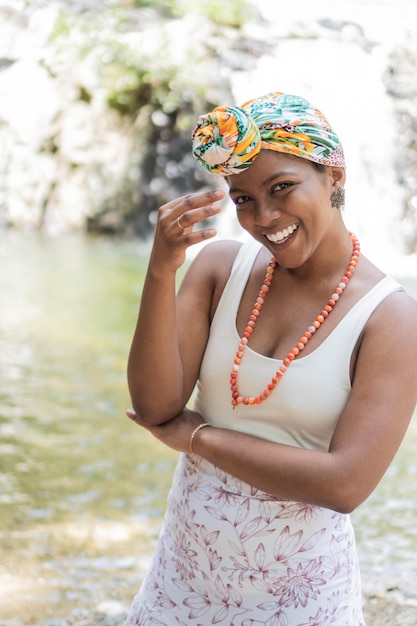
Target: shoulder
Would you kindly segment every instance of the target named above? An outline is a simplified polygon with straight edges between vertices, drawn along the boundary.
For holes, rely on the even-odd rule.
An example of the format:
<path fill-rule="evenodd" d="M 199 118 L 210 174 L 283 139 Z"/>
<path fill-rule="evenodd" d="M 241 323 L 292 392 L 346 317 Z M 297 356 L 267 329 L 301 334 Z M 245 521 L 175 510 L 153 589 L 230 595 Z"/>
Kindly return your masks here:
<path fill-rule="evenodd" d="M 415 328 L 417 328 L 417 300 L 410 295 L 403 286 L 392 278 L 385 276 L 385 280 L 391 282 L 392 287 L 390 291 L 375 310 L 375 318 L 386 318 L 387 314 L 394 317 L 392 318 L 405 323 L 409 323 Z"/>
<path fill-rule="evenodd" d="M 358 274 L 359 282 L 359 292 L 364 295 L 376 288 L 380 287 L 380 300 L 369 319 L 367 327 L 378 329 L 378 332 L 387 333 L 393 330 L 392 326 L 395 325 L 402 329 L 417 330 L 417 301 L 409 295 L 399 282 L 395 280 L 392 276 L 388 276 L 367 259 L 364 256 L 362 260 L 363 263 L 361 272 Z M 384 291 L 386 288 L 386 296 Z"/>
<path fill-rule="evenodd" d="M 210 277 L 215 280 L 225 275 L 229 276 L 232 266 L 243 243 L 233 240 L 219 240 L 205 245 L 199 252 L 193 261 L 190 269 L 197 269 L 205 275 Z"/>
<path fill-rule="evenodd" d="M 199 252 L 193 261 L 186 275 L 186 281 L 189 286 L 192 282 L 194 286 L 201 294 L 210 294 L 210 319 L 212 319 L 225 286 L 229 278 L 234 262 L 239 251 L 243 244 L 234 240 L 220 240 L 205 245 Z"/>
<path fill-rule="evenodd" d="M 364 331 L 364 344 L 374 346 L 375 350 L 379 346 L 385 353 L 384 361 L 388 372 L 395 363 L 398 367 L 411 366 L 417 374 L 417 301 L 404 290 L 399 290 L 391 293 L 378 305 L 369 319 Z"/>
<path fill-rule="evenodd" d="M 236 240 L 217 240 L 219 241 L 214 241 L 207 244 L 201 249 L 195 259 L 202 259 L 206 262 L 208 258 L 214 260 L 216 259 L 229 260 L 232 264 L 243 243 Z"/>

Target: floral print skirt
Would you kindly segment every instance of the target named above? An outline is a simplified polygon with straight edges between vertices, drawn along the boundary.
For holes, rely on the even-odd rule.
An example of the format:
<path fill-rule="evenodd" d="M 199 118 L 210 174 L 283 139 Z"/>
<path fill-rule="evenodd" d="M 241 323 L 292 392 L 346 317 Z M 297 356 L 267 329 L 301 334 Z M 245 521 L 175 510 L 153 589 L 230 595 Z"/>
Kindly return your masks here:
<path fill-rule="evenodd" d="M 168 500 L 167 511 L 151 567 L 131 607 L 125 626 L 206 626 L 217 624 L 235 626 L 364 626 L 361 605 L 360 577 L 354 535 L 349 516 L 323 508 L 274 498 L 229 475 L 203 460 L 197 473 L 194 466 L 195 456 L 183 454 L 180 458 Z"/>

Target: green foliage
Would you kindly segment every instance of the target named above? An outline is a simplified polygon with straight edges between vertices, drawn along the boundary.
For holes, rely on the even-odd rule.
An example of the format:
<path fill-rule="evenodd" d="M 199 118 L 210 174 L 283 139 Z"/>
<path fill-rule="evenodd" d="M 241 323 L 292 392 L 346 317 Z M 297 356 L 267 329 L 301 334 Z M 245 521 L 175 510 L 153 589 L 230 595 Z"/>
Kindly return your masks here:
<path fill-rule="evenodd" d="M 87 13 L 61 12 L 56 24 L 52 39 L 54 45 L 69 66 L 77 66 L 82 62 L 89 66 L 88 75 L 94 74 L 95 85 L 79 84 L 80 98 L 87 102 L 93 99 L 93 91 L 104 93 L 108 106 L 123 115 L 135 117 L 142 107 L 149 104 L 170 114 L 177 109 L 185 91 L 197 93 L 210 86 L 210 74 L 204 81 L 204 88 L 200 83 L 207 63 L 215 54 L 210 41 L 194 36 L 175 43 L 175 33 L 181 22 L 181 17 L 189 18 L 193 14 L 215 29 L 226 27 L 240 28 L 248 14 L 250 4 L 241 0 L 173 0 L 169 2 L 157 0 L 109 0 L 103 10 Z M 194 67 L 201 67 L 202 73 L 189 72 Z M 140 11 L 132 12 L 132 5 Z M 140 9 L 153 9 L 150 13 Z"/>
<path fill-rule="evenodd" d="M 75 87 L 72 91 L 79 100 L 106 119 L 107 110 L 118 113 L 120 118 L 110 114 L 109 119 L 125 131 L 129 125 L 129 151 L 125 152 L 125 171 L 114 174 L 114 180 L 106 174 L 110 168 L 99 159 L 88 165 L 86 177 L 88 191 L 91 180 L 101 180 L 101 191 L 92 195 L 97 206 L 86 221 L 89 232 L 115 232 L 123 227 L 147 237 L 152 227 L 150 216 L 169 198 L 212 185 L 208 175 L 196 168 L 190 150 L 190 133 L 197 116 L 213 107 L 222 99 L 232 101 L 227 69 L 243 66 L 251 54 L 249 37 L 240 35 L 239 30 L 249 15 L 249 3 L 244 0 L 102 0 L 90 9 L 61 12 L 52 37 L 53 54 L 47 60 L 49 72 Z"/>
<path fill-rule="evenodd" d="M 253 5 L 244 0 L 179 0 L 171 3 L 177 5 L 173 8 L 173 12 L 182 15 L 189 13 L 195 13 L 205 17 L 215 24 L 237 28 L 241 28 L 246 22 L 257 15 Z"/>

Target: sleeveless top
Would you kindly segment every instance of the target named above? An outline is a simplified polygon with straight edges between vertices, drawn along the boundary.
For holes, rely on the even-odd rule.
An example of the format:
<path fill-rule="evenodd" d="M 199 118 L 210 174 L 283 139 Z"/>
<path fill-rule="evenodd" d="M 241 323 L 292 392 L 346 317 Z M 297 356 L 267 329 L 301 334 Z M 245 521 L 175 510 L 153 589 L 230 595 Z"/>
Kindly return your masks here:
<path fill-rule="evenodd" d="M 356 303 L 324 341 L 310 354 L 298 357 L 293 361 L 277 386 L 266 401 L 258 405 L 240 405 L 234 409 L 231 404 L 230 374 L 240 338 L 236 328 L 236 317 L 242 294 L 257 256 L 262 246 L 254 240 L 248 240 L 239 250 L 213 319 L 196 389 L 195 410 L 201 413 L 205 420 L 215 426 L 234 430 L 260 437 L 272 441 L 309 449 L 328 450 L 333 432 L 346 403 L 351 389 L 350 366 L 352 352 L 363 329 L 374 310 L 390 293 L 403 289 L 393 278 L 386 276 Z M 282 361 L 261 355 L 247 346 L 239 371 L 239 388 L 244 396 L 257 396 L 274 375 Z"/>

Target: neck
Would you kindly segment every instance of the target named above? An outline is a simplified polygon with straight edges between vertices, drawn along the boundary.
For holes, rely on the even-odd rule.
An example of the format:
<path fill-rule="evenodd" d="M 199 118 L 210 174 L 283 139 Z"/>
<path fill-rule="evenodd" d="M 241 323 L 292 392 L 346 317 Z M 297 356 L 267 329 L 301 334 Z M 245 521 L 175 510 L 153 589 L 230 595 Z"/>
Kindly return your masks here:
<path fill-rule="evenodd" d="M 296 280 L 301 282 L 310 281 L 330 281 L 336 279 L 346 266 L 350 259 L 352 254 L 352 239 L 348 230 L 344 230 L 341 234 L 329 236 L 321 242 L 314 253 L 308 261 L 301 266 L 296 268 L 284 268 L 280 267 L 280 270 L 290 275 Z"/>

